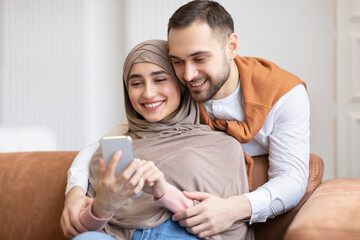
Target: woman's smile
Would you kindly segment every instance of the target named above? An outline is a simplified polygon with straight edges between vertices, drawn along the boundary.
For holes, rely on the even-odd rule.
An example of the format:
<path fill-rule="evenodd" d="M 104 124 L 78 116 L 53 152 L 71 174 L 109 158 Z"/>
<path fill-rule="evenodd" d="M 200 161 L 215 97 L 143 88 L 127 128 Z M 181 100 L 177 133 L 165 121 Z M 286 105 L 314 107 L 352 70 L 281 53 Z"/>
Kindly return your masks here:
<path fill-rule="evenodd" d="M 161 100 L 157 101 L 149 101 L 141 104 L 145 107 L 145 109 L 150 111 L 154 111 L 160 108 L 163 104 L 164 102 L 165 104 L 165 100 Z"/>

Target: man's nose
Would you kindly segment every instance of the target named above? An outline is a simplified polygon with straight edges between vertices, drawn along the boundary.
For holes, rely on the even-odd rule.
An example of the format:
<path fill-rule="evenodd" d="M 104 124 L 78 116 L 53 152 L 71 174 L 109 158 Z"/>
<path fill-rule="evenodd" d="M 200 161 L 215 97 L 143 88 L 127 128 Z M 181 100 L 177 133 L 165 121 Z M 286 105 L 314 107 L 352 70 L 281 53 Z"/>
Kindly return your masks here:
<path fill-rule="evenodd" d="M 185 81 L 190 81 L 194 79 L 198 74 L 198 72 L 194 65 L 190 63 L 186 63 L 183 77 Z"/>

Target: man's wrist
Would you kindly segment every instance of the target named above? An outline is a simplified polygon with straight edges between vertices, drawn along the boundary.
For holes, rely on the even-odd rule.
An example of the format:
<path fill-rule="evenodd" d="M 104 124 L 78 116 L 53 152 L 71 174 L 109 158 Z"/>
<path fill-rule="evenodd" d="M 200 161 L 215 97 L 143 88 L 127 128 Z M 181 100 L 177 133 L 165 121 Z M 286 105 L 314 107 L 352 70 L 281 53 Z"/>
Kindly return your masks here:
<path fill-rule="evenodd" d="M 67 198 L 69 197 L 84 196 L 85 196 L 85 194 L 83 188 L 81 186 L 75 185 L 77 186 L 72 187 L 69 191 L 66 196 Z"/>
<path fill-rule="evenodd" d="M 244 220 L 248 220 L 250 219 L 252 214 L 252 210 L 250 202 L 246 196 L 242 195 L 237 195 L 239 196 L 233 196 L 228 199 L 234 203 L 230 206 L 233 206 L 234 208 L 232 212 L 233 212 L 234 219 L 235 221 Z"/>

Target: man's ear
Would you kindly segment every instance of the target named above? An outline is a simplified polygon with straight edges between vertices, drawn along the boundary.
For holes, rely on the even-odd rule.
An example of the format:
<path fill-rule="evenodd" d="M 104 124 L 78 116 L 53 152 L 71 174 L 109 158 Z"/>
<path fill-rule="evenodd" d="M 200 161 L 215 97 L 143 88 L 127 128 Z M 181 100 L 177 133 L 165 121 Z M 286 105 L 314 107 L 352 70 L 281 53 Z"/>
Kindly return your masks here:
<path fill-rule="evenodd" d="M 236 34 L 234 33 L 232 33 L 228 38 L 226 46 L 228 51 L 229 60 L 233 60 L 237 55 L 239 45 L 238 44 L 238 38 Z"/>

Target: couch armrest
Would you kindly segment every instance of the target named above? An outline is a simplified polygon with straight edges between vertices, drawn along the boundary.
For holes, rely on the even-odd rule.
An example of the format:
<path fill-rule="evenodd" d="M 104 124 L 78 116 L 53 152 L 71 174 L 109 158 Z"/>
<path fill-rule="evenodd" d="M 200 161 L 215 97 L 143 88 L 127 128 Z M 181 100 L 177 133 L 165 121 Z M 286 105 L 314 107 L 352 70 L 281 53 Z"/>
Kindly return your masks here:
<path fill-rule="evenodd" d="M 0 153 L 0 193 L 1 199 L 0 210 L 1 216 L 0 233 L 1 239 L 35 239 L 40 240 L 56 239 L 63 240 L 64 237 L 60 228 L 60 219 L 63 207 L 65 196 L 65 187 L 67 179 L 67 171 L 78 152 L 19 152 L 17 153 Z"/>
<path fill-rule="evenodd" d="M 296 216 L 285 235 L 285 240 L 300 240 L 304 239 L 311 240 L 320 240 L 324 239 L 328 240 L 349 239 L 360 239 L 360 179 L 353 179 L 349 178 L 341 179 L 340 178 L 326 181 L 319 186 L 304 205 Z"/>
<path fill-rule="evenodd" d="M 300 209 L 310 196 L 320 184 L 322 180 L 323 175 L 324 165 L 323 160 L 318 156 L 314 154 L 310 154 L 309 169 L 309 175 L 307 187 L 305 193 L 303 197 L 295 208 L 288 212 L 271 219 L 264 223 L 255 223 L 255 239 L 279 240 L 283 239 L 285 232 Z"/>

